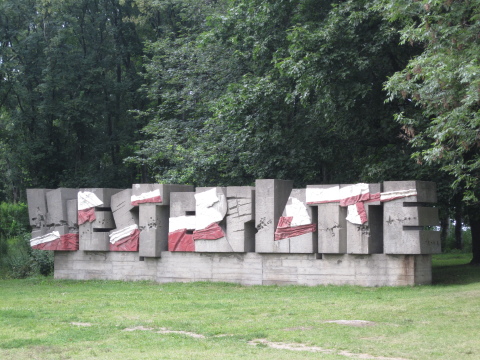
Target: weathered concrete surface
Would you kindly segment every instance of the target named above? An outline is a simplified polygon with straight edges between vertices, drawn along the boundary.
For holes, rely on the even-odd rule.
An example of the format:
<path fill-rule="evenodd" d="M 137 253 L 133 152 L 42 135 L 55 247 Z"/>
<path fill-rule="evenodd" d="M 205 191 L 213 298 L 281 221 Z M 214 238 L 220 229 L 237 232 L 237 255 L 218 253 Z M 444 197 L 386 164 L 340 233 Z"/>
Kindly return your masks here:
<path fill-rule="evenodd" d="M 255 188 L 250 186 L 231 186 L 227 188 L 227 198 L 228 208 L 226 220 L 226 236 L 234 252 L 251 252 L 255 251 Z"/>
<path fill-rule="evenodd" d="M 291 226 L 308 225 L 317 223 L 317 207 L 307 206 L 306 199 L 306 189 L 292 189 L 282 214 L 283 217 L 291 217 L 292 221 Z M 318 252 L 317 230 L 311 232 L 307 232 L 303 234 L 278 240 L 275 240 L 276 245 L 278 242 L 278 248 L 284 250 L 280 252 L 293 253 L 305 253 L 309 254 Z"/>
<path fill-rule="evenodd" d="M 168 251 L 168 235 L 169 213 L 169 206 L 164 205 L 148 204 L 139 204 L 140 233 L 139 246 L 139 255 L 145 257 L 159 257 L 162 251 Z"/>
<path fill-rule="evenodd" d="M 137 252 L 78 252 L 55 252 L 55 278 L 84 280 L 89 279 L 124 280 L 150 280 L 158 282 L 223 281 L 251 285 L 287 284 L 298 285 L 323 285 L 330 284 L 339 285 L 386 286 L 399 286 L 425 284 L 431 283 L 431 255 L 387 255 L 383 254 L 363 255 L 325 255 L 319 260 L 315 254 L 269 254 L 247 253 L 212 253 L 204 254 L 184 252 L 162 252 L 161 258 L 146 258 L 142 262 Z"/>
<path fill-rule="evenodd" d="M 69 200 L 76 199 L 78 191 L 77 189 L 65 188 L 60 188 L 53 190 L 46 192 L 47 212 L 47 225 L 51 226 L 64 225 L 68 223 L 67 201 Z"/>
<path fill-rule="evenodd" d="M 126 189 L 114 194 L 111 198 L 111 209 L 115 222 L 117 228 L 120 229 L 136 224 L 139 225 L 139 211 L 138 207 L 132 206 L 131 203 L 132 189 Z"/>
<path fill-rule="evenodd" d="M 275 241 L 275 232 L 280 218 L 284 210 L 293 187 L 293 181 L 285 180 L 265 179 L 255 181 L 255 224 L 257 231 L 255 238 L 255 251 L 258 253 L 290 253 L 289 242 L 283 242 Z"/>
<path fill-rule="evenodd" d="M 50 189 L 26 189 L 27 197 L 28 208 L 29 218 L 29 224 L 33 227 L 40 228 L 46 226 L 47 216 L 47 208 L 46 193 L 52 190 Z"/>
<path fill-rule="evenodd" d="M 164 205 L 170 205 L 170 193 L 175 192 L 194 192 L 194 187 L 190 185 L 165 184 L 164 184 L 132 184 L 132 196 L 137 197 L 143 194 L 153 193 L 158 192 L 161 198 L 161 202 L 158 202 Z"/>
<path fill-rule="evenodd" d="M 383 210 L 378 200 L 374 202 L 366 202 L 364 206 L 367 213 L 368 221 L 362 225 L 354 224 L 348 221 L 346 222 L 347 236 L 347 253 L 352 254 L 366 254 L 383 253 Z M 381 192 L 381 186 L 380 182 L 375 184 L 368 184 L 370 194 L 376 194 Z M 346 185 L 340 185 L 341 188 Z"/>
<path fill-rule="evenodd" d="M 196 200 L 196 208 L 195 212 L 196 220 L 196 230 L 200 230 L 204 229 L 209 225 L 216 222 L 222 230 L 225 236 L 217 239 L 195 239 L 195 252 L 234 252 L 233 247 L 226 235 L 227 233 L 225 216 L 226 217 L 228 208 L 227 201 L 227 187 L 197 187 L 195 194 L 196 199 L 201 194 L 214 189 L 219 200 L 211 206 L 208 206 L 209 204 L 202 203 Z"/>
<path fill-rule="evenodd" d="M 78 233 L 78 201 L 77 199 L 67 200 L 67 221 L 70 233 Z"/>
<path fill-rule="evenodd" d="M 417 191 L 417 195 L 384 202 L 383 228 L 384 240 L 384 253 L 389 254 L 433 254 L 441 252 L 440 232 L 429 229 L 428 226 L 437 226 L 439 223 L 437 208 L 424 206 L 433 203 L 437 200 L 436 193 L 436 186 L 434 182 L 414 181 L 390 181 L 384 183 L 384 192 L 414 189 Z"/>
<path fill-rule="evenodd" d="M 338 203 L 323 203 L 325 204 L 312 205 L 318 207 L 318 226 L 318 252 L 328 254 L 345 254 L 347 251 L 347 223 L 346 219 L 347 213 L 347 208 L 343 207 L 340 207 Z M 333 185 L 308 185 L 307 188 L 329 188 Z"/>
<path fill-rule="evenodd" d="M 122 191 L 122 189 L 106 188 L 90 188 L 88 189 L 81 189 L 81 191 L 86 191 L 94 194 L 102 201 L 103 205 L 95 208 L 95 215 L 96 219 L 92 222 L 86 222 L 79 225 L 79 250 L 84 251 L 109 251 L 109 232 L 117 227 L 116 226 L 111 209 L 111 200 L 114 195 Z"/>

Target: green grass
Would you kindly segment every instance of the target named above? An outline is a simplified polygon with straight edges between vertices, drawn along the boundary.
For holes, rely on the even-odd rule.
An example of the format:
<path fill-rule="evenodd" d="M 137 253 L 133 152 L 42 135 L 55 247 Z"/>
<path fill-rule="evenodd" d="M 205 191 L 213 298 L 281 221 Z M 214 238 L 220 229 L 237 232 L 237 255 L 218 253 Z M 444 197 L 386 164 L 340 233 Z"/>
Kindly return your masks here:
<path fill-rule="evenodd" d="M 469 258 L 463 254 L 434 256 L 434 286 L 365 288 L 350 286 L 324 286 L 314 287 L 292 286 L 256 286 L 250 287 L 221 283 L 175 283 L 162 285 L 148 282 L 76 281 L 62 281 L 49 278 L 32 278 L 24 280 L 0 280 L 0 359 L 320 359 L 350 359 L 340 351 L 382 357 L 412 359 L 479 359 L 480 344 L 480 268 L 467 265 Z M 271 342 L 298 343 L 333 351 L 329 353 L 319 353 L 272 348 L 264 344 L 254 346 L 247 343 L 255 339 L 265 339 Z M 372 326 L 357 327 L 325 322 L 330 320 L 364 320 L 374 322 Z M 157 333 L 162 329 L 202 334 L 206 338 L 197 338 L 181 333 Z M 153 330 L 123 331 L 134 327 L 145 327 Z"/>

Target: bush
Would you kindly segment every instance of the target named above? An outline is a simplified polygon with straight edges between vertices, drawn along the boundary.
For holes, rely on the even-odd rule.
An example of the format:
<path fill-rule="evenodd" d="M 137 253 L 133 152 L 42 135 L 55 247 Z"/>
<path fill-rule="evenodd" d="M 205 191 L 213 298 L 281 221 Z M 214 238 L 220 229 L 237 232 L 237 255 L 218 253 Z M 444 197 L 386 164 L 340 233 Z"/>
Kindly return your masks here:
<path fill-rule="evenodd" d="M 445 246 L 443 247 L 442 251 L 446 253 L 456 252 L 461 253 L 472 253 L 472 238 L 471 231 L 470 227 L 464 226 L 462 232 L 462 249 L 455 249 L 455 227 L 452 223 L 448 229 L 447 237 L 445 242 Z"/>
<path fill-rule="evenodd" d="M 28 217 L 28 210 L 25 204 L 18 204 L 0 203 L 0 271 L 4 276 L 14 278 L 23 278 L 37 274 L 50 275 L 53 271 L 53 252 L 32 249 L 30 245 L 30 229 Z"/>

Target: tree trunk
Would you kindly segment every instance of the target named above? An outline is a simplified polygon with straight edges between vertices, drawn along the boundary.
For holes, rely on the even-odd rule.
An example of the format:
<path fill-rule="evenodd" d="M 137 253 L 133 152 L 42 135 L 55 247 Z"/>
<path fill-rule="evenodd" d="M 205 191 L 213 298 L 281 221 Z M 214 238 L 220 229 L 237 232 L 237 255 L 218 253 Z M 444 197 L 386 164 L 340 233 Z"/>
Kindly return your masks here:
<path fill-rule="evenodd" d="M 462 207 L 461 203 L 457 203 L 456 207 L 455 208 L 455 241 L 454 248 L 460 250 L 462 249 L 462 232 L 463 228 L 462 219 Z"/>
<path fill-rule="evenodd" d="M 441 245 L 443 250 L 446 246 L 447 234 L 448 236 L 449 225 L 450 221 L 448 216 L 446 215 L 440 217 L 440 231 Z"/>
<path fill-rule="evenodd" d="M 477 204 L 474 205 L 467 206 L 467 211 L 471 230 L 472 240 L 472 250 L 473 256 L 470 264 L 475 264 L 480 265 L 480 206 Z"/>

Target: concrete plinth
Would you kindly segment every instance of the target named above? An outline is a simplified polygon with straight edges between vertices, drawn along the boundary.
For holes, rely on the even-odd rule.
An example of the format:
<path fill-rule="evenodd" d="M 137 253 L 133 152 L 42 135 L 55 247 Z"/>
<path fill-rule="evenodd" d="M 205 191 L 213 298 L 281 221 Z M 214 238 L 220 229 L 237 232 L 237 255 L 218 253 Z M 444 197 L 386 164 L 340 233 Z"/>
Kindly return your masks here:
<path fill-rule="evenodd" d="M 314 254 L 269 254 L 247 253 L 215 253 L 203 254 L 184 252 L 162 252 L 161 258 L 151 258 L 141 262 L 138 253 L 98 252 L 55 252 L 55 278 L 83 280 L 94 279 L 119 280 L 150 280 L 158 282 L 221 281 L 250 285 L 327 285 L 398 286 L 426 284 L 431 283 L 431 255 L 395 255 L 375 254 L 366 256 L 358 255 L 324 255 L 322 259 L 317 259 Z"/>

